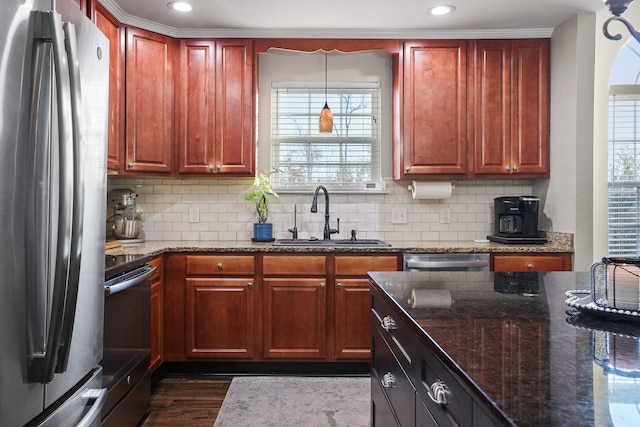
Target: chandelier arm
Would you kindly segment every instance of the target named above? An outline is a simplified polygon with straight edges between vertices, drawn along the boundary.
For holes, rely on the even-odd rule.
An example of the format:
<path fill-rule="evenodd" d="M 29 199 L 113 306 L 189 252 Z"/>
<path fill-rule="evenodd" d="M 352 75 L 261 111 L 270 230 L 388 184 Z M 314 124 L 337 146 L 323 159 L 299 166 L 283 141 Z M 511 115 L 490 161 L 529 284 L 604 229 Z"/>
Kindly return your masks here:
<path fill-rule="evenodd" d="M 621 34 L 612 35 L 608 30 L 609 24 L 613 21 L 618 21 L 624 24 L 633 37 L 640 43 L 640 32 L 636 31 L 630 22 L 624 18 L 619 16 L 613 16 L 607 19 L 603 25 L 603 30 L 604 34 L 608 39 L 613 40 L 619 40 L 623 37 Z"/>

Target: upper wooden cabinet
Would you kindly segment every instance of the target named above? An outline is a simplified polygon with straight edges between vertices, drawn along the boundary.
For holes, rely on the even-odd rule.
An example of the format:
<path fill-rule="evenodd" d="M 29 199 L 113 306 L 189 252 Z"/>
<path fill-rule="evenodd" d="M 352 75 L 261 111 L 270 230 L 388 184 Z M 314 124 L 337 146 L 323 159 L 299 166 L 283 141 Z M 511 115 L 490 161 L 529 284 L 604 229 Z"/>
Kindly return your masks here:
<path fill-rule="evenodd" d="M 463 40 L 424 40 L 420 41 L 405 42 L 403 76 L 403 138 L 401 150 L 396 150 L 396 159 L 393 178 L 402 179 L 432 175 L 444 175 L 452 177 L 464 177 L 467 173 L 467 57 L 466 47 L 467 42 Z"/>
<path fill-rule="evenodd" d="M 249 40 L 181 40 L 179 51 L 179 73 L 176 82 L 178 100 L 177 104 L 179 167 L 179 174 L 224 174 L 252 176 L 254 171 L 253 126 L 253 42 Z"/>
<path fill-rule="evenodd" d="M 172 170 L 173 124 L 173 85 L 174 39 L 147 31 L 134 28 L 126 28 L 126 35 L 126 160 L 125 171 L 132 172 L 170 174 Z"/>
<path fill-rule="evenodd" d="M 110 42 L 109 55 L 109 105 L 107 166 L 109 171 L 120 171 L 123 166 L 124 144 L 124 31 L 117 19 L 110 13 L 97 1 L 93 0 L 91 9 L 93 23 L 106 35 Z"/>
<path fill-rule="evenodd" d="M 507 176 L 513 178 L 547 177 L 549 173 L 549 39 L 528 39 L 524 40 L 479 40 L 470 42 L 469 103 L 470 135 L 470 152 L 471 176 L 485 178 Z"/>

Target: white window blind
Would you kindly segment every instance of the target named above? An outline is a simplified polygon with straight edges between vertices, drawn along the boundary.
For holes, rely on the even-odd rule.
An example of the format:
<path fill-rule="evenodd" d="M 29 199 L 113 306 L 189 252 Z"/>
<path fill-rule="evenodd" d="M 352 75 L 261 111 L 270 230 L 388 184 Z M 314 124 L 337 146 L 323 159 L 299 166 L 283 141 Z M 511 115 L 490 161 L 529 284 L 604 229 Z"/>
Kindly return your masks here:
<path fill-rule="evenodd" d="M 609 256 L 638 256 L 640 250 L 640 85 L 611 85 L 610 90 L 609 106 L 608 165 L 608 210 Z"/>
<path fill-rule="evenodd" d="M 273 185 L 279 189 L 303 190 L 315 188 L 319 183 L 337 190 L 354 190 L 363 189 L 366 182 L 381 181 L 380 163 L 381 129 L 380 116 L 380 85 L 376 83 L 347 83 L 339 85 L 333 84 L 326 89 L 326 101 L 333 114 L 333 132 L 329 134 L 320 134 L 318 128 L 319 115 L 325 103 L 325 84 L 291 83 L 274 83 L 272 87 L 272 123 L 271 128 L 272 166 L 281 172 L 272 176 Z"/>

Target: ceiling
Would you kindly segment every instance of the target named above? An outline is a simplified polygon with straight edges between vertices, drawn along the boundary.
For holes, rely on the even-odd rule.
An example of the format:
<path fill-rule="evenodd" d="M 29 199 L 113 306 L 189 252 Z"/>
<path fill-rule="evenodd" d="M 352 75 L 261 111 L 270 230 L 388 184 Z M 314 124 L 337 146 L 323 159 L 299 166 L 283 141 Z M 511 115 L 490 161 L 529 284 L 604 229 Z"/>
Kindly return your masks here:
<path fill-rule="evenodd" d="M 593 13 L 605 8 L 603 0 L 188 0 L 193 6 L 193 12 L 179 13 L 168 8 L 167 3 L 172 0 L 99 0 L 122 22 L 174 36 L 198 36 L 208 34 L 215 36 L 236 35 L 244 37 L 389 37 L 441 33 L 447 37 L 456 32 L 468 37 L 470 33 L 479 33 L 481 38 L 494 33 L 504 33 L 508 36 L 528 32 L 533 36 L 544 31 L 549 35 L 552 29 L 570 17 L 582 13 Z M 441 4 L 452 4 L 457 10 L 451 15 L 438 17 L 427 15 L 427 8 Z"/>

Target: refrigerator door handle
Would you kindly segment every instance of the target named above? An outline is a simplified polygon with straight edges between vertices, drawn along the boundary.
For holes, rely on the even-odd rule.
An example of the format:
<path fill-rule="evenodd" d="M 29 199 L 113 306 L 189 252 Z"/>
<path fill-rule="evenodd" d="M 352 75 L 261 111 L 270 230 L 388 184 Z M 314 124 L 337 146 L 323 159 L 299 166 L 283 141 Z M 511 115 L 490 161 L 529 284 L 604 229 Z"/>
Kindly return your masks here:
<path fill-rule="evenodd" d="M 58 353 L 56 372 L 65 372 L 67 368 L 78 295 L 82 248 L 84 205 L 84 180 L 82 170 L 82 142 L 83 138 L 82 129 L 82 97 L 79 66 L 78 65 L 78 51 L 75 27 L 72 23 L 66 22 L 63 25 L 68 63 L 70 87 L 70 95 L 72 126 L 72 157 L 73 197 L 69 270 L 64 316 L 61 336 Z"/>
<path fill-rule="evenodd" d="M 52 152 L 51 159 L 59 158 L 58 183 L 52 178 L 50 191 L 58 193 L 57 228 L 54 219 L 50 227 L 52 233 L 57 231 L 56 248 L 50 248 L 47 264 L 54 268 L 53 287 L 51 294 L 51 306 L 49 310 L 50 315 L 46 332 L 46 343 L 42 353 L 36 356 L 40 361 L 32 365 L 41 372 L 30 372 L 30 378 L 45 384 L 52 381 L 55 373 L 64 317 L 68 309 L 67 300 L 72 229 L 73 187 L 73 149 L 72 145 L 73 135 L 71 120 L 71 104 L 69 67 L 65 50 L 61 16 L 54 12 L 35 12 L 37 21 L 41 24 L 41 34 L 35 34 L 36 38 L 51 42 L 56 86 L 55 90 L 57 113 L 58 145 L 56 154 L 55 147 L 51 146 Z M 40 237 L 49 240 L 49 234 Z M 52 217 L 56 216 L 56 212 L 51 212 Z"/>

